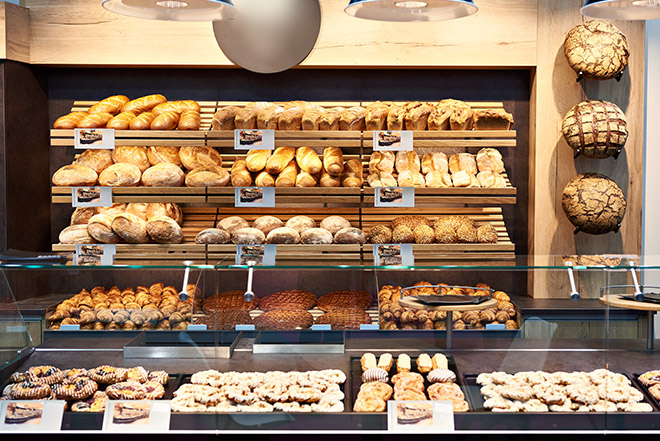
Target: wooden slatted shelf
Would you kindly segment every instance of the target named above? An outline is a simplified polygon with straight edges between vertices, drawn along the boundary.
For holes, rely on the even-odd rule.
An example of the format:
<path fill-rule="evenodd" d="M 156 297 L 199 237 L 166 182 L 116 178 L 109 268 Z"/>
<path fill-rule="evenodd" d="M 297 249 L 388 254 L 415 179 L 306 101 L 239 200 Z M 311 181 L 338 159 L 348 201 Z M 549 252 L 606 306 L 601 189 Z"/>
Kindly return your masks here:
<path fill-rule="evenodd" d="M 206 188 L 188 187 L 175 187 L 171 188 L 159 187 L 112 187 L 113 201 L 118 203 L 151 202 L 189 203 L 194 204 L 206 203 Z M 59 203 L 72 204 L 72 187 L 52 187 L 52 203 Z"/>

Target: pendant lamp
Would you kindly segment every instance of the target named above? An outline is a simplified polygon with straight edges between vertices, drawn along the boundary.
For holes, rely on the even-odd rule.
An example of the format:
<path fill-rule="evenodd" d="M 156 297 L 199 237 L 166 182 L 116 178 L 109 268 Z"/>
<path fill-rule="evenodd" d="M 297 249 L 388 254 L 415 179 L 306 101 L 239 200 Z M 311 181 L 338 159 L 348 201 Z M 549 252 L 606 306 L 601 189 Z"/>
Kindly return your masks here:
<path fill-rule="evenodd" d="M 472 0 L 415 0 L 411 1 L 389 0 L 350 0 L 345 12 L 350 15 L 360 18 L 385 21 L 402 22 L 434 21 L 460 18 L 476 13 L 478 9 Z"/>
<path fill-rule="evenodd" d="M 103 0 L 102 5 L 105 9 L 118 14 L 139 18 L 148 19 L 176 21 L 207 21 L 224 20 L 235 16 L 235 9 L 231 0 Z"/>
<path fill-rule="evenodd" d="M 660 19 L 660 0 L 587 0 L 584 6 L 581 10 L 582 14 L 589 17 L 620 20 L 643 20 Z"/>

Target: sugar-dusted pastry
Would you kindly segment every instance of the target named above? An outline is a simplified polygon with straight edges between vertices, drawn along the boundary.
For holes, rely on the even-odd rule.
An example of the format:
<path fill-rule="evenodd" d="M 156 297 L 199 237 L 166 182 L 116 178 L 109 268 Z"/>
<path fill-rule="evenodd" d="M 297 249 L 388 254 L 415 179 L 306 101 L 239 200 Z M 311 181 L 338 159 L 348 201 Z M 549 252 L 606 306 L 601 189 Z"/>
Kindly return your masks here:
<path fill-rule="evenodd" d="M 397 370 L 397 373 L 408 372 L 410 372 L 411 368 L 411 361 L 410 357 L 406 354 L 400 354 L 397 358 L 397 362 L 396 366 Z"/>
<path fill-rule="evenodd" d="M 385 370 L 385 371 L 389 372 L 393 365 L 393 359 L 392 354 L 388 353 L 383 353 L 379 358 L 378 363 L 378 367 Z"/>
<path fill-rule="evenodd" d="M 362 370 L 363 372 L 370 368 L 378 367 L 377 366 L 377 361 L 375 355 L 372 353 L 365 353 L 361 358 L 361 364 Z"/>
<path fill-rule="evenodd" d="M 431 371 L 433 368 L 431 357 L 427 354 L 424 353 L 419 355 L 416 362 L 418 371 L 421 373 L 425 374 Z"/>
<path fill-rule="evenodd" d="M 444 354 L 438 353 L 436 353 L 432 358 L 432 368 L 435 369 L 448 369 L 448 362 L 447 358 Z"/>

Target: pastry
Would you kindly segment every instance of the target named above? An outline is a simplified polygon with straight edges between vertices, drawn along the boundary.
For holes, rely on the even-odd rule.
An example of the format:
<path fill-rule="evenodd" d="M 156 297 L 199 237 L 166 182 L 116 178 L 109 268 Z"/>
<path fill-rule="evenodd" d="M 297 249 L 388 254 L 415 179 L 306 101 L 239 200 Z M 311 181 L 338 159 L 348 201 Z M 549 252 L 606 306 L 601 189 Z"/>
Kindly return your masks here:
<path fill-rule="evenodd" d="M 150 371 L 148 374 L 147 381 L 152 382 L 157 382 L 163 385 L 167 384 L 169 380 L 169 374 L 165 371 Z"/>
<path fill-rule="evenodd" d="M 76 378 L 78 379 L 67 380 L 59 384 L 53 385 L 52 390 L 57 400 L 66 400 L 70 401 L 75 400 L 84 400 L 95 394 L 98 389 L 98 384 L 94 381 L 87 378 Z"/>
<path fill-rule="evenodd" d="M 421 373 L 426 374 L 430 372 L 433 368 L 432 362 L 430 356 L 427 354 L 420 354 L 418 357 L 416 362 L 418 371 Z"/>
<path fill-rule="evenodd" d="M 364 372 L 371 368 L 376 368 L 377 366 L 377 360 L 374 354 L 370 353 L 366 353 L 364 354 L 363 354 L 360 361 L 362 370 Z"/>
<path fill-rule="evenodd" d="M 429 382 L 434 383 L 454 383 L 456 380 L 456 374 L 452 371 L 448 369 L 436 368 L 431 371 L 427 374 L 427 378 Z"/>
<path fill-rule="evenodd" d="M 448 369 L 448 362 L 447 357 L 443 354 L 439 353 L 435 353 L 431 360 L 432 362 L 432 367 L 434 370 L 437 369 Z"/>
<path fill-rule="evenodd" d="M 107 387 L 105 391 L 109 398 L 115 400 L 140 400 L 145 399 L 147 391 L 145 387 L 138 382 L 132 380 L 112 384 Z"/>
<path fill-rule="evenodd" d="M 127 373 L 126 369 L 122 368 L 113 367 L 113 366 L 104 365 L 88 371 L 89 378 L 95 381 L 100 384 L 112 384 L 124 381 L 127 377 Z"/>
<path fill-rule="evenodd" d="M 353 406 L 353 410 L 356 412 L 384 412 L 386 408 L 386 401 L 385 401 L 377 397 L 370 398 L 362 397 L 356 400 Z"/>
<path fill-rule="evenodd" d="M 10 392 L 11 399 L 26 400 L 37 400 L 46 398 L 51 396 L 51 388 L 48 384 L 29 381 L 14 384 Z"/>
<path fill-rule="evenodd" d="M 397 362 L 396 366 L 397 370 L 397 373 L 408 372 L 410 372 L 411 368 L 411 361 L 410 357 L 406 354 L 400 354 L 397 358 Z"/>
<path fill-rule="evenodd" d="M 363 383 L 378 382 L 387 383 L 389 379 L 388 371 L 385 370 L 379 367 L 373 367 L 375 368 L 370 368 L 363 372 L 362 379 Z"/>
<path fill-rule="evenodd" d="M 263 313 L 255 318 L 254 322 L 256 329 L 263 330 L 284 330 L 307 329 L 311 327 L 314 321 L 312 315 L 308 312 L 302 309 L 275 309 Z"/>
<path fill-rule="evenodd" d="M 390 371 L 393 365 L 394 360 L 393 359 L 392 354 L 388 353 L 383 353 L 379 358 L 378 363 L 378 367 L 388 372 Z"/>
<path fill-rule="evenodd" d="M 108 399 L 107 393 L 101 391 L 97 391 L 90 397 L 85 400 L 77 401 L 71 405 L 71 410 L 74 412 L 103 412 L 105 408 L 105 404 Z"/>
<path fill-rule="evenodd" d="M 392 387 L 385 382 L 372 382 L 368 383 L 361 384 L 359 395 L 366 397 L 376 397 L 382 400 L 386 401 L 390 399 L 393 393 Z"/>
<path fill-rule="evenodd" d="M 64 373 L 59 369 L 53 366 L 37 366 L 29 368 L 26 373 L 28 381 L 35 383 L 52 385 L 57 383 L 61 383 L 64 379 Z"/>
<path fill-rule="evenodd" d="M 285 309 L 301 309 L 306 310 L 314 308 L 316 305 L 316 295 L 312 292 L 300 290 L 288 290 L 275 293 L 262 298 L 259 302 L 259 308 L 264 310 Z"/>
<path fill-rule="evenodd" d="M 96 184 L 99 175 L 92 168 L 78 164 L 70 164 L 62 167 L 55 172 L 52 179 L 53 186 L 69 186 L 73 187 L 82 186 L 92 186 Z"/>
<path fill-rule="evenodd" d="M 638 379 L 642 384 L 648 387 L 652 386 L 656 384 L 660 384 L 660 370 L 652 370 L 644 373 L 639 376 Z"/>

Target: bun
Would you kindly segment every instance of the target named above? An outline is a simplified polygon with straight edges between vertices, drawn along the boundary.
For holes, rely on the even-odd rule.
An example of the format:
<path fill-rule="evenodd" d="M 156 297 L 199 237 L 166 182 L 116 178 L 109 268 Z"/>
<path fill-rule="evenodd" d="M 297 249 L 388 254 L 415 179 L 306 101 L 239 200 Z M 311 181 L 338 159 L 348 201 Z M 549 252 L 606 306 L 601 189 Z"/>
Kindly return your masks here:
<path fill-rule="evenodd" d="M 142 173 L 151 166 L 148 156 L 146 147 L 130 146 L 117 146 L 112 152 L 112 160 L 116 163 L 127 163 L 136 165 Z"/>
<path fill-rule="evenodd" d="M 99 184 L 102 186 L 125 187 L 130 187 L 137 186 L 140 182 L 142 173 L 136 165 L 128 163 L 117 163 L 105 169 L 99 176 Z"/>
<path fill-rule="evenodd" d="M 150 129 L 151 124 L 157 116 L 151 112 L 145 112 L 141 113 L 133 119 L 131 121 L 129 124 L 129 130 L 146 130 Z"/>
<path fill-rule="evenodd" d="M 252 185 L 252 177 L 250 173 L 247 168 L 246 159 L 237 159 L 232 166 L 230 176 L 232 186 L 237 187 L 247 187 Z"/>
<path fill-rule="evenodd" d="M 68 227 L 61 231 L 59 235 L 59 242 L 62 244 L 89 244 L 94 243 L 94 239 L 89 235 L 87 225 L 73 225 Z"/>
<path fill-rule="evenodd" d="M 185 184 L 189 187 L 224 187 L 229 183 L 230 177 L 229 172 L 221 167 L 215 166 L 210 166 L 206 167 L 200 167 L 189 172 L 185 178 Z"/>
<path fill-rule="evenodd" d="M 361 107 L 352 107 L 345 110 L 341 115 L 339 124 L 340 130 L 350 131 L 354 131 L 365 130 L 365 119 L 367 112 L 367 110 Z"/>
<path fill-rule="evenodd" d="M 337 187 L 341 186 L 341 181 L 340 177 L 336 176 L 333 176 L 327 173 L 327 172 L 324 168 L 321 173 L 321 176 L 319 182 L 321 187 Z"/>
<path fill-rule="evenodd" d="M 285 223 L 286 227 L 291 228 L 295 230 L 300 234 L 306 230 L 316 227 L 316 222 L 311 218 L 307 216 L 298 215 L 300 216 L 295 216 L 290 219 Z"/>
<path fill-rule="evenodd" d="M 224 230 L 219 229 L 215 228 L 211 228 L 200 231 L 195 238 L 195 242 L 199 244 L 225 244 L 230 242 L 230 235 Z"/>
<path fill-rule="evenodd" d="M 269 107 L 259 110 L 257 114 L 257 129 L 266 129 L 275 130 L 278 128 L 278 124 L 279 118 L 284 110 L 284 107 L 274 105 Z"/>
<path fill-rule="evenodd" d="M 302 243 L 307 244 L 333 244 L 333 234 L 327 230 L 323 228 L 310 228 L 312 229 L 305 230 L 300 236 Z"/>
<path fill-rule="evenodd" d="M 296 180 L 298 175 L 298 171 L 296 163 L 293 159 L 282 171 L 277 178 L 275 182 L 275 187 L 294 187 L 296 184 Z"/>
<path fill-rule="evenodd" d="M 165 216 L 157 216 L 149 221 L 146 226 L 147 233 L 156 243 L 171 244 L 177 244 L 182 242 L 183 238 L 183 233 L 179 224 L 169 217 Z"/>
<path fill-rule="evenodd" d="M 149 162 L 152 166 L 161 163 L 170 163 L 182 167 L 182 163 L 179 154 L 180 147 L 158 146 L 150 146 L 147 151 L 147 155 Z"/>
<path fill-rule="evenodd" d="M 259 230 L 255 228 L 241 228 L 234 231 L 231 235 L 231 239 L 234 244 L 263 244 L 266 239 L 264 233 Z"/>
<path fill-rule="evenodd" d="M 71 164 L 60 168 L 53 175 L 52 181 L 55 186 L 69 186 L 73 187 L 80 186 L 92 186 L 96 184 L 99 175 L 91 168 L 83 165 L 75 164 Z"/>
<path fill-rule="evenodd" d="M 149 243 L 149 236 L 147 233 L 146 228 L 147 222 L 138 217 L 129 213 L 122 213 L 115 216 L 115 217 L 112 223 L 112 228 L 116 234 L 128 243 Z"/>
<path fill-rule="evenodd" d="M 341 149 L 337 147 L 325 147 L 323 154 L 323 165 L 326 172 L 332 176 L 341 176 L 343 171 L 344 167 L 343 155 Z"/>
<path fill-rule="evenodd" d="M 301 239 L 299 233 L 295 230 L 291 228 L 285 227 L 281 227 L 275 229 L 268 233 L 266 240 L 266 243 L 271 244 L 299 244 Z"/>
<path fill-rule="evenodd" d="M 352 225 L 348 220 L 341 216 L 334 215 L 324 218 L 321 223 L 320 227 L 330 232 L 333 236 L 339 231 L 346 228 L 350 228 Z"/>
<path fill-rule="evenodd" d="M 61 117 L 56 120 L 53 126 L 54 129 L 73 129 L 77 127 L 79 122 L 85 117 L 87 116 L 87 112 L 72 112 L 68 114 Z"/>
<path fill-rule="evenodd" d="M 330 109 L 326 109 L 324 113 L 319 120 L 319 130 L 328 131 L 334 130 L 335 131 L 340 129 L 340 124 L 339 124 L 342 113 L 346 110 L 344 107 L 335 107 Z"/>
<path fill-rule="evenodd" d="M 319 106 L 312 106 L 305 111 L 302 118 L 302 130 L 309 131 L 314 131 L 319 130 L 319 124 L 322 117 L 324 116 L 325 112 L 324 108 Z"/>
<path fill-rule="evenodd" d="M 334 237 L 334 242 L 340 244 L 363 244 L 367 242 L 367 237 L 363 231 L 357 228 L 349 227 L 351 228 L 345 228 L 337 232 Z"/>
<path fill-rule="evenodd" d="M 258 229 L 262 231 L 266 236 L 272 231 L 278 228 L 284 227 L 284 223 L 279 219 L 273 216 L 263 216 L 256 219 L 253 223 L 253 227 Z"/>
<path fill-rule="evenodd" d="M 149 203 L 129 203 L 124 211 L 125 212 L 136 216 L 146 221 L 148 220 L 148 209 Z"/>
<path fill-rule="evenodd" d="M 240 108 L 236 106 L 227 106 L 217 111 L 214 115 L 212 119 L 212 130 L 233 130 L 236 128 L 235 123 L 235 117 Z"/>
<path fill-rule="evenodd" d="M 154 118 L 150 125 L 150 130 L 174 130 L 177 126 L 180 118 L 180 114 L 176 112 L 170 111 L 171 112 L 166 112 L 159 115 Z"/>
<path fill-rule="evenodd" d="M 147 203 L 146 216 L 148 221 L 158 216 L 166 216 L 171 218 L 177 222 L 180 226 L 183 222 L 183 213 L 181 208 L 178 204 L 172 203 Z"/>
<path fill-rule="evenodd" d="M 183 185 L 185 177 L 183 171 L 176 165 L 169 163 L 161 163 L 147 169 L 142 176 L 142 183 L 148 187 L 179 187 Z"/>
<path fill-rule="evenodd" d="M 222 229 L 226 231 L 230 234 L 239 229 L 248 228 L 249 226 L 248 222 L 242 218 L 238 216 L 232 216 L 225 218 L 218 221 L 216 226 L 218 229 Z"/>
<path fill-rule="evenodd" d="M 167 102 L 167 99 L 162 95 L 156 94 L 146 96 L 130 101 L 123 105 L 121 111 L 123 112 L 130 111 L 135 113 L 139 113 L 146 112 L 152 109 L 159 104 Z"/>
<path fill-rule="evenodd" d="M 108 113 L 115 114 L 119 113 L 124 105 L 130 101 L 129 98 L 123 95 L 115 95 L 104 99 L 91 106 L 88 111 L 89 114 L 104 113 Z"/>
<path fill-rule="evenodd" d="M 255 185 L 261 187 L 274 187 L 275 185 L 275 177 L 267 172 L 266 171 L 262 171 L 256 176 L 255 181 Z"/>
<path fill-rule="evenodd" d="M 182 131 L 189 130 L 199 130 L 201 127 L 201 116 L 199 111 L 191 110 L 184 110 L 181 114 L 177 128 Z"/>
<path fill-rule="evenodd" d="M 87 226 L 89 235 L 97 241 L 101 243 L 114 244 L 118 243 L 121 239 L 112 229 L 112 223 L 115 217 L 107 214 L 97 214 L 90 219 Z"/>
<path fill-rule="evenodd" d="M 213 147 L 181 147 L 179 151 L 179 155 L 183 165 L 188 169 L 191 170 L 201 167 L 208 166 L 222 166 L 222 157 Z"/>
<path fill-rule="evenodd" d="M 290 162 L 294 159 L 296 150 L 294 147 L 279 147 L 274 151 L 272 155 L 268 160 L 265 169 L 268 173 L 273 174 L 278 174 L 282 172 L 284 168 L 288 166 Z M 295 177 L 294 182 L 295 184 Z"/>
<path fill-rule="evenodd" d="M 249 151 L 245 159 L 247 164 L 247 169 L 251 172 L 260 172 L 265 168 L 268 161 L 271 156 L 271 150 L 258 150 L 254 149 Z"/>
<path fill-rule="evenodd" d="M 111 151 L 104 149 L 87 149 L 76 159 L 75 164 L 82 165 L 91 168 L 97 173 L 99 173 L 114 163 L 113 162 Z"/>
<path fill-rule="evenodd" d="M 323 164 L 318 155 L 314 150 L 309 147 L 300 147 L 296 150 L 295 157 L 296 161 L 301 170 L 308 173 L 312 175 L 320 172 L 323 168 Z"/>

